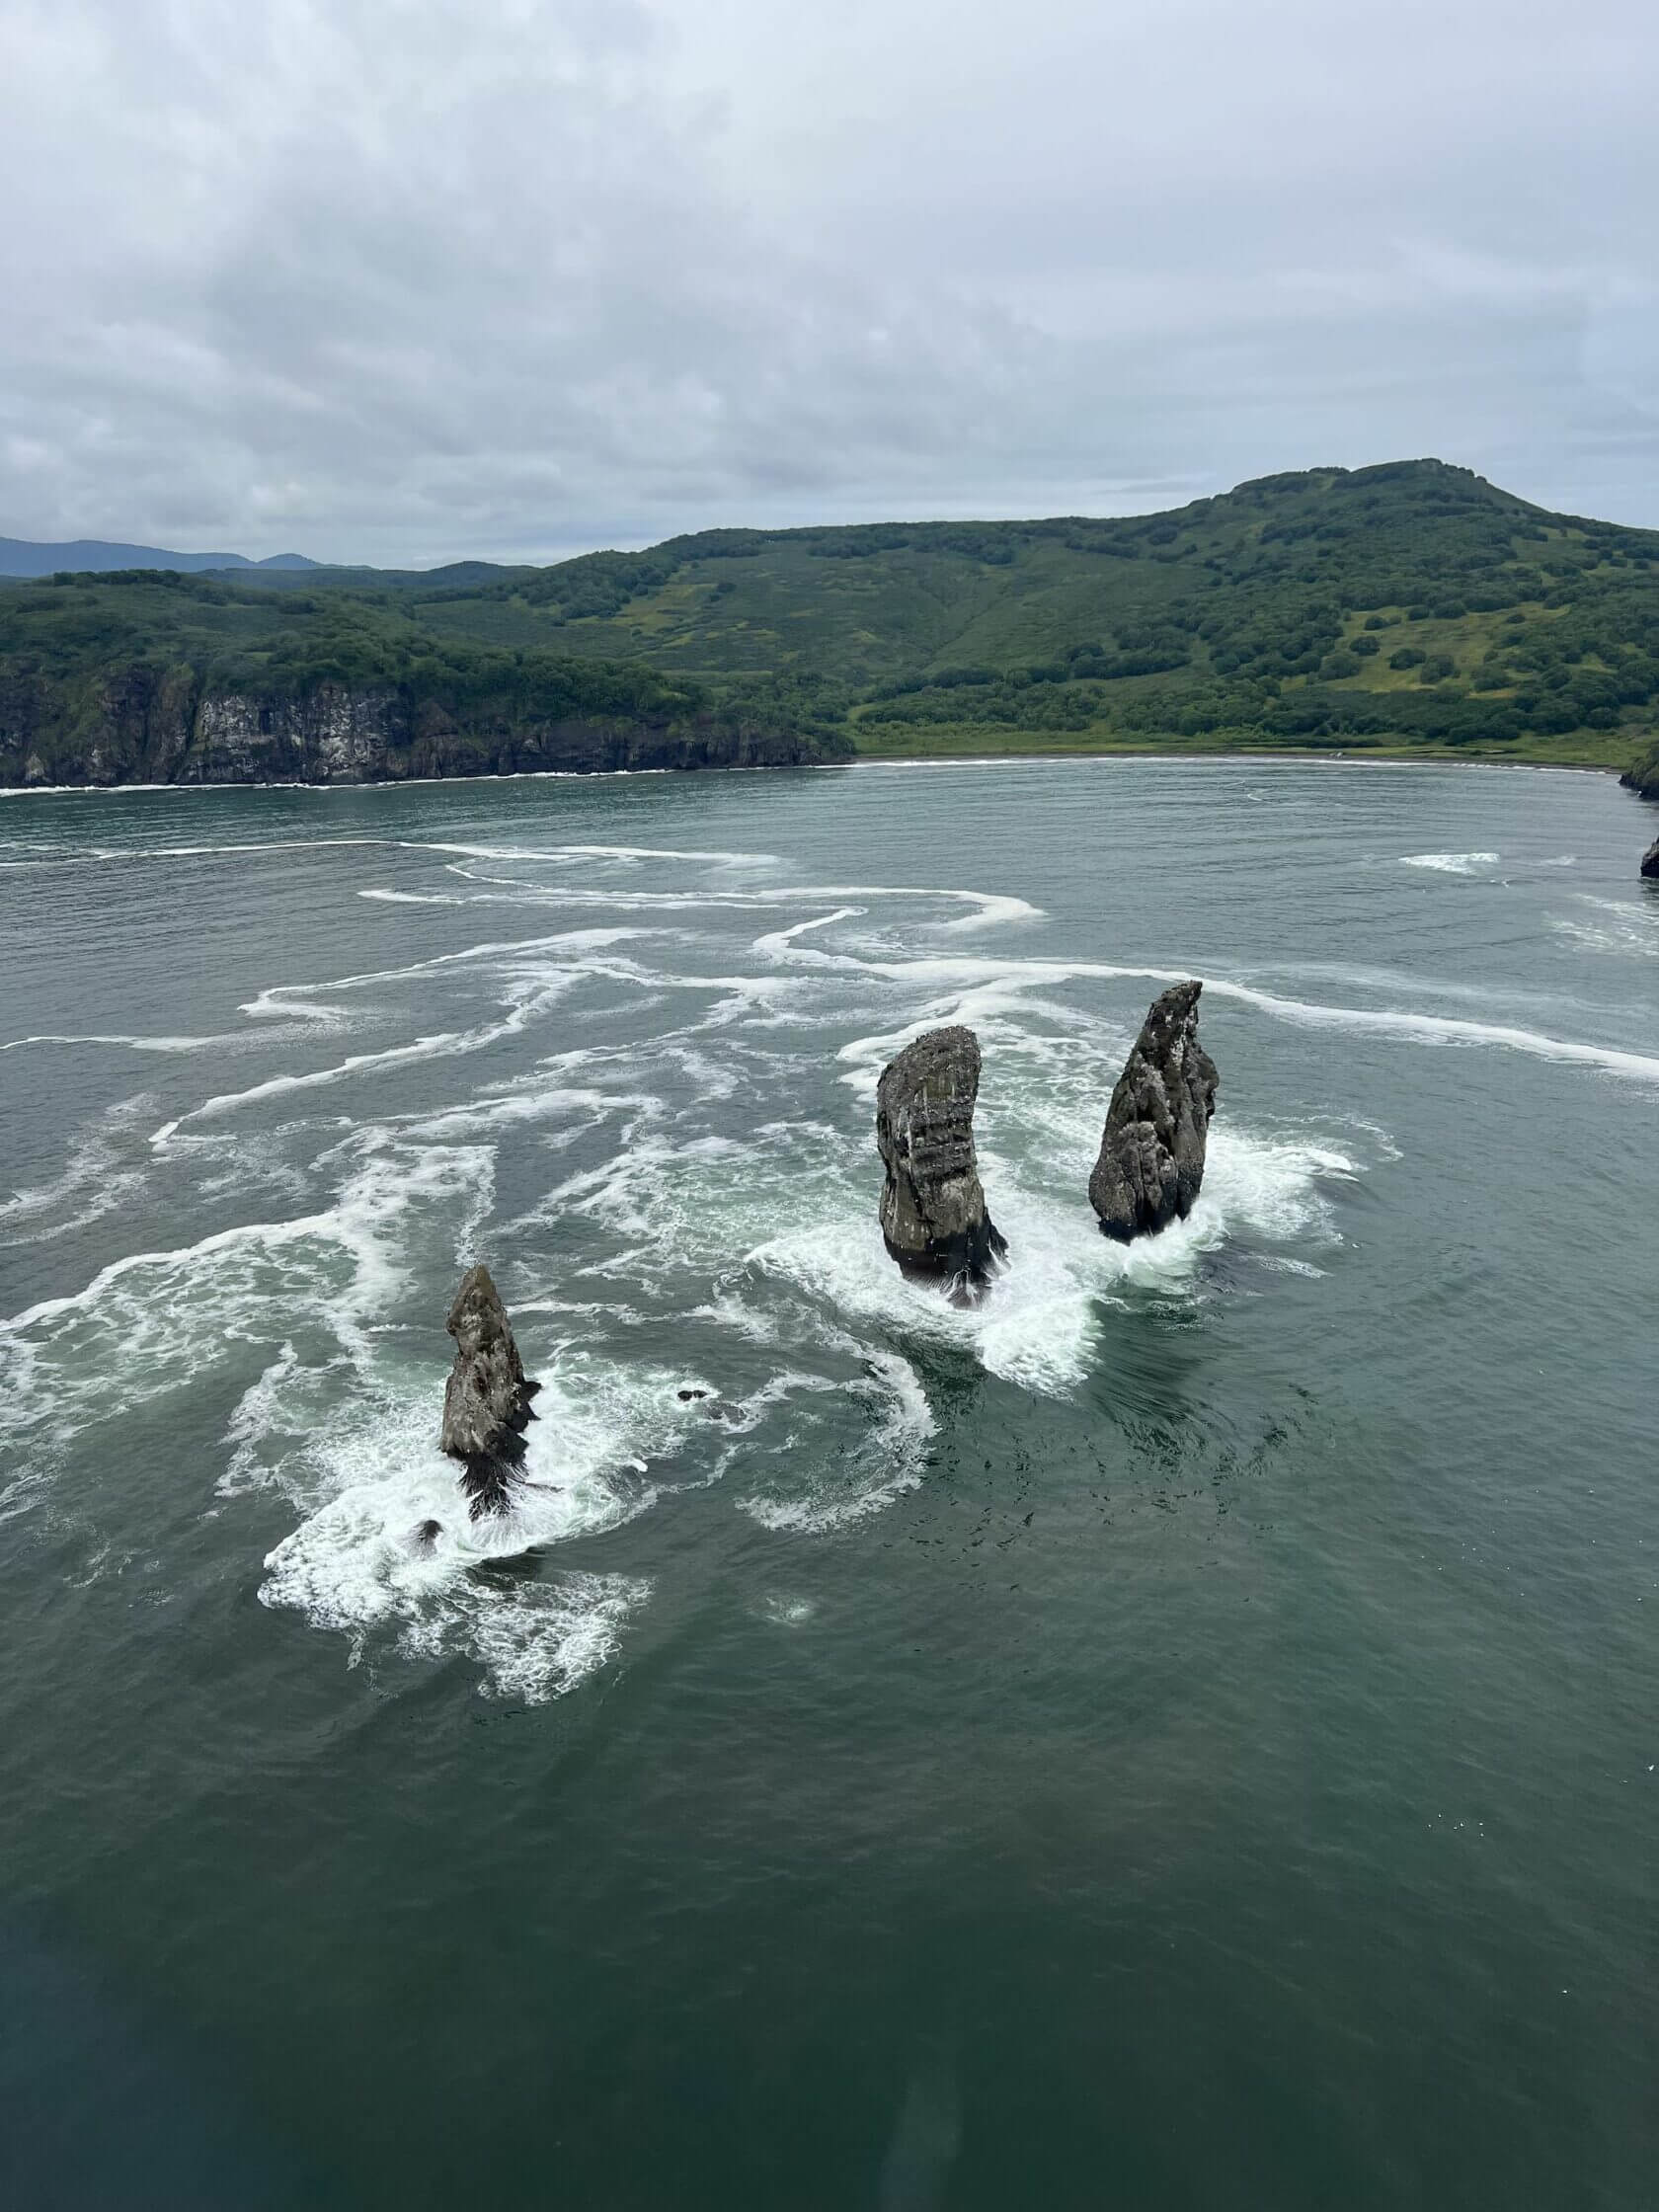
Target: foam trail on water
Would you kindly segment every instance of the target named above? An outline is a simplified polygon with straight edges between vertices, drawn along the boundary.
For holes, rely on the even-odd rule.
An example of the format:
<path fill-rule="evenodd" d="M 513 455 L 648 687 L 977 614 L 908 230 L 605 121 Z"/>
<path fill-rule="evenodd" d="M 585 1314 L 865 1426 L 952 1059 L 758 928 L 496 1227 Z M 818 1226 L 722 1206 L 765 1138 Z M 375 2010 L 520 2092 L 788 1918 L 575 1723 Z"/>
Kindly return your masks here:
<path fill-rule="evenodd" d="M 35 1509 L 45 1493 L 46 1477 L 40 1469 L 27 1469 L 21 1474 L 0 1484 L 0 1526 L 23 1517 Z"/>
<path fill-rule="evenodd" d="M 1489 1007 L 1500 1004 L 1581 1010 L 1580 1000 L 1562 994 L 1487 984 L 1473 984 L 1418 975 L 1396 967 L 1324 961 L 1273 962 L 1248 971 L 1235 980 L 1241 985 L 1265 987 L 1271 982 L 1323 985 L 1392 994 L 1414 992 L 1438 999 Z"/>
<path fill-rule="evenodd" d="M 30 1047 L 102 1047 L 167 1055 L 182 1055 L 235 1042 L 231 1038 L 200 1035 L 146 1036 L 116 1033 L 39 1033 L 0 1042 L 0 1054 Z"/>
<path fill-rule="evenodd" d="M 760 1492 L 740 1499 L 740 1509 L 768 1531 L 818 1536 L 852 1527 L 880 1512 L 923 1479 L 925 1447 L 936 1426 L 922 1385 L 909 1363 L 898 1354 L 873 1351 L 867 1355 L 868 1381 L 850 1387 L 876 1402 L 876 1419 L 861 1445 L 849 1453 L 823 1454 L 817 1477 L 806 1494 L 782 1498 Z"/>
<path fill-rule="evenodd" d="M 769 866 L 778 864 L 777 855 L 722 849 L 683 849 L 641 846 L 569 843 L 551 847 L 527 847 L 512 845 L 482 845 L 448 841 L 402 840 L 405 848 L 495 861 L 523 861 L 559 863 L 583 859 L 592 859 L 636 862 L 654 860 L 688 861 L 732 865 Z"/>
<path fill-rule="evenodd" d="M 1649 905 L 1580 894 L 1575 902 L 1588 911 L 1583 918 L 1559 915 L 1549 917 L 1549 927 L 1583 949 L 1600 954 L 1648 958 L 1659 957 L 1659 913 Z"/>
<path fill-rule="evenodd" d="M 356 895 L 359 900 L 371 903 L 423 907 L 459 907 L 482 902 L 465 897 L 438 893 L 415 893 L 382 887 L 358 889 Z"/>
<path fill-rule="evenodd" d="M 391 840 L 362 836 L 344 836 L 329 838 L 245 841 L 241 842 L 142 846 L 119 856 L 135 859 L 237 856 L 316 850 L 385 847 Z"/>
<path fill-rule="evenodd" d="M 107 1111 L 99 1123 L 76 1139 L 63 1171 L 49 1183 L 17 1189 L 9 1200 L 0 1201 L 0 1241 L 9 1244 L 42 1242 L 76 1229 L 119 1207 L 142 1188 L 146 1177 L 141 1166 L 122 1165 L 115 1139 L 144 1105 L 143 1099 L 132 1099 Z M 73 1214 L 52 1225 L 34 1225 L 73 1201 Z"/>
<path fill-rule="evenodd" d="M 501 1025 L 466 1036 L 454 1033 L 423 1037 L 408 1045 L 351 1057 L 335 1066 L 316 1070 L 277 1075 L 238 1092 L 215 1095 L 157 1130 L 151 1144 L 159 1147 L 185 1123 L 219 1118 L 243 1106 L 301 1091 L 325 1087 L 372 1069 L 444 1057 L 480 1048 L 506 1032 Z"/>
<path fill-rule="evenodd" d="M 762 958 L 781 960 L 790 956 L 803 936 L 821 931 L 844 920 L 854 918 L 865 909 L 842 906 L 826 914 L 814 915 L 774 932 L 764 934 L 754 940 L 752 949 Z M 817 958 L 827 959 L 834 956 L 816 955 Z"/>
<path fill-rule="evenodd" d="M 330 993 L 363 990 L 443 974 L 458 969 L 562 949 L 578 954 L 642 933 L 630 928 L 554 932 L 516 939 L 491 940 L 397 967 L 358 972 L 313 984 L 269 985 L 237 1010 L 252 1019 L 296 1018 L 335 1022 L 345 1018 L 341 1009 L 309 1003 Z"/>
<path fill-rule="evenodd" d="M 418 1038 L 410 1044 L 348 1057 L 345 1061 L 322 1068 L 278 1074 L 237 1092 L 214 1095 L 158 1130 L 150 1142 L 158 1149 L 186 1124 L 220 1118 L 248 1105 L 289 1094 L 332 1086 L 362 1074 L 413 1063 L 432 1062 L 473 1055 L 518 1033 L 545 1014 L 578 981 L 577 969 L 544 971 L 508 988 L 509 1011 L 499 1020 L 465 1032 L 441 1032 Z"/>
<path fill-rule="evenodd" d="M 567 884 L 547 885 L 509 876 L 484 876 L 456 862 L 452 871 L 466 880 L 496 885 L 498 890 L 464 895 L 407 892 L 380 886 L 357 895 L 383 902 L 409 905 L 598 908 L 625 912 L 660 912 L 763 910 L 830 900 L 881 902 L 925 901 L 969 910 L 934 926 L 942 930 L 966 931 L 1041 917 L 1041 909 L 1022 898 L 963 889 L 912 886 L 826 885 L 658 891 Z M 500 858 L 552 857 L 503 853 Z"/>
<path fill-rule="evenodd" d="M 77 847 L 40 853 L 27 860 L 0 862 L 0 866 L 51 866 L 199 857 L 238 856 L 386 845 L 390 840 L 371 837 L 341 837 L 312 839 L 261 840 L 229 843 L 154 844 L 131 847 Z"/>
<path fill-rule="evenodd" d="M 1497 865 L 1502 857 L 1499 853 L 1487 851 L 1466 852 L 1434 852 L 1403 856 L 1400 864 L 1431 871 L 1466 876 L 1474 875 L 1483 868 Z"/>
<path fill-rule="evenodd" d="M 199 1327 L 203 1344 L 223 1336 L 224 1324 L 266 1320 L 295 1298 L 313 1311 L 340 1264 L 349 1271 L 336 1299 L 323 1301 L 337 1327 L 361 1320 L 391 1302 L 405 1275 L 391 1251 L 401 1218 L 424 1204 L 453 1205 L 488 1192 L 494 1160 L 477 1146 L 422 1149 L 374 1148 L 330 1208 L 281 1222 L 250 1222 L 218 1230 L 190 1245 L 129 1253 L 105 1265 L 82 1289 L 41 1300 L 0 1322 L 0 1336 L 63 1359 L 65 1390 L 119 1404 L 122 1392 L 141 1387 L 148 1377 L 164 1389 L 194 1372 L 193 1328 Z M 129 1342 L 132 1356 L 113 1378 L 76 1349 L 78 1331 L 90 1327 Z M 171 1345 L 176 1358 L 156 1357 Z"/>
<path fill-rule="evenodd" d="M 1207 982 L 1206 989 L 1257 1007 L 1279 1018 L 1314 1027 L 1349 1028 L 1425 1044 L 1498 1047 L 1518 1051 L 1542 1060 L 1593 1066 L 1649 1082 L 1659 1081 L 1659 1058 L 1561 1038 L 1514 1026 L 1397 1009 L 1369 1009 L 1329 1006 L 1283 998 L 1236 984 Z"/>
<path fill-rule="evenodd" d="M 1395 1008 L 1348 1007 L 1292 998 L 1212 974 L 1204 977 L 1207 996 L 1232 1000 L 1301 1026 L 1342 1028 L 1425 1044 L 1501 1047 L 1546 1060 L 1593 1066 L 1647 1082 L 1659 1081 L 1659 1057 L 1561 1038 L 1517 1026 Z M 971 1017 L 956 1011 L 972 988 L 997 983 L 1016 992 L 1029 985 L 1058 988 L 1074 980 L 1139 981 L 1163 986 L 1196 973 L 1195 966 L 1159 967 L 1044 960 L 1001 962 L 955 958 L 887 962 L 813 951 L 794 945 L 777 949 L 777 956 L 830 968 L 862 971 L 900 983 L 934 984 L 940 994 L 910 1024 Z M 841 1051 L 843 1059 L 866 1048 L 868 1040 Z"/>
<path fill-rule="evenodd" d="M 95 1312 L 130 1275 L 152 1274 L 160 1284 L 170 1277 L 181 1278 L 199 1263 L 252 1246 L 272 1253 L 294 1241 L 336 1238 L 339 1226 L 330 1215 L 320 1214 L 280 1224 L 247 1224 L 220 1230 L 192 1246 L 133 1253 L 108 1264 L 82 1290 L 42 1300 L 8 1318 L 0 1319 L 0 1334 L 16 1338 L 70 1315 Z"/>

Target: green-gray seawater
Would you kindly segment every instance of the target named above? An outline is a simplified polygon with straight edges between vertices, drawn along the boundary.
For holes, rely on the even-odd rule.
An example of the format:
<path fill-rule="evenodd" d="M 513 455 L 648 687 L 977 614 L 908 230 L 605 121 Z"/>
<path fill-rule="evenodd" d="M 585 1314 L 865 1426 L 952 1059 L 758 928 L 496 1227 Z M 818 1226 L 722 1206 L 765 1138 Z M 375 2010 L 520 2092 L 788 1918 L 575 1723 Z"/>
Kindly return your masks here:
<path fill-rule="evenodd" d="M 1607 779 L 1558 773 L 1286 763 L 1033 762 L 720 776 L 526 780 L 382 790 L 38 794 L 1 804 L 0 1549 L 0 2196 L 8 2206 L 795 2208 L 1649 2206 L 1659 2188 L 1659 1791 L 1655 1226 L 1659 1219 L 1659 902 L 1634 877 L 1648 818 Z M 973 1315 L 903 1280 L 881 1249 L 871 1110 L 879 1067 L 918 1028 L 960 1018 L 982 1038 L 981 1168 L 1011 1266 Z M 1124 1252 L 1097 1234 L 1084 1190 L 1111 1084 L 1148 1000 L 1178 975 L 1203 976 L 1202 1033 L 1223 1076 L 1204 1194 L 1190 1222 Z M 469 1527 L 435 1441 L 454 1283 L 475 1255 L 492 1264 L 541 1392 L 522 1506 L 509 1525 Z"/>

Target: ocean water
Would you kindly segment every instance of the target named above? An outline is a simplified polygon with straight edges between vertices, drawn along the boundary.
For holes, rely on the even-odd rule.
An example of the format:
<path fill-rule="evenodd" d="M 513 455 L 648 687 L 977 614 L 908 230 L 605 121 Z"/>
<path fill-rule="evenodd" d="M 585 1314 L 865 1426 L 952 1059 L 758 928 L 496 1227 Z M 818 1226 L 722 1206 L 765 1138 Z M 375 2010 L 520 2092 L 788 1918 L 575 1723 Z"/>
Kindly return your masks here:
<path fill-rule="evenodd" d="M 1558 773 L 1235 761 L 915 765 L 764 775 L 520 780 L 388 790 L 41 794 L 0 802 L 0 2194 L 8 2205 L 785 2207 L 1648 2207 L 1659 2197 L 1659 1470 L 1653 1451 L 1659 1145 L 1659 902 L 1635 878 L 1647 816 L 1606 778 Z M 972 1314 L 900 1278 L 881 1248 L 871 1115 L 880 1066 L 918 1028 L 960 1019 L 982 1038 L 981 1168 L 1011 1265 Z M 1191 1221 L 1125 1251 L 1098 1236 L 1084 1194 L 1108 1091 L 1149 998 L 1192 973 L 1222 1084 L 1204 1191 Z M 476 1255 L 492 1264 L 542 1390 L 520 1506 L 505 1524 L 468 1524 L 435 1440 L 454 1283 Z"/>

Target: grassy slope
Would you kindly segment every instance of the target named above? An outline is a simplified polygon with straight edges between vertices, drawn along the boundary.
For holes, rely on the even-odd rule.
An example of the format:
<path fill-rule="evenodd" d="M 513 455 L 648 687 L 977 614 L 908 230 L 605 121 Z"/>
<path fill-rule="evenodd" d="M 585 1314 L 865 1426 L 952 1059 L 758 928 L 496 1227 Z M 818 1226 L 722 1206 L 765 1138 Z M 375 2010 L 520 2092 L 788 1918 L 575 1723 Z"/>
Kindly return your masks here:
<path fill-rule="evenodd" d="M 1659 745 L 1659 534 L 1548 514 L 1462 470 L 1429 461 L 1273 477 L 1156 517 L 701 532 L 637 554 L 600 553 L 541 570 L 459 568 L 423 581 L 361 572 L 316 585 L 125 579 L 32 587 L 33 624 L 22 625 L 11 591 L 0 591 L 0 690 L 29 655 L 86 673 L 118 648 L 202 667 L 231 687 L 300 688 L 325 676 L 510 692 L 600 662 L 688 699 L 711 695 L 781 725 L 846 731 L 873 755 L 964 751 L 1307 747 L 1626 764 Z"/>
<path fill-rule="evenodd" d="M 1659 534 L 1548 514 L 1462 470 L 1428 462 L 1272 478 L 1166 515 L 1126 519 L 706 533 L 635 555 L 598 555 L 463 593 L 417 597 L 411 611 L 442 632 L 504 645 L 558 640 L 561 651 L 639 659 L 722 684 L 770 673 L 812 684 L 824 709 L 847 714 L 860 750 L 871 753 L 1283 746 L 1425 751 L 1624 765 L 1659 728 Z"/>

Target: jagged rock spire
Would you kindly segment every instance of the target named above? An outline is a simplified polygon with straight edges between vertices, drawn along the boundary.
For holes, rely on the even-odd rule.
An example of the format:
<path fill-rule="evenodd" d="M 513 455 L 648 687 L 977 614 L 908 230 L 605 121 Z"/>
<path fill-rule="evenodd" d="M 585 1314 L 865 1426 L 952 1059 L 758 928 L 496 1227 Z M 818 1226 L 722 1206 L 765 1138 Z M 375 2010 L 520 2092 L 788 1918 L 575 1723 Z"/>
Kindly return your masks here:
<path fill-rule="evenodd" d="M 1087 1191 L 1103 1232 L 1123 1242 L 1188 1216 L 1202 1186 L 1209 1125 L 1219 1081 L 1218 1070 L 1198 1039 L 1197 1009 L 1203 984 L 1191 980 L 1171 986 L 1153 1003 L 1112 1094 L 1098 1156 Z"/>

